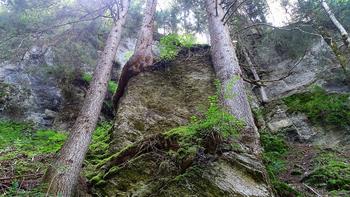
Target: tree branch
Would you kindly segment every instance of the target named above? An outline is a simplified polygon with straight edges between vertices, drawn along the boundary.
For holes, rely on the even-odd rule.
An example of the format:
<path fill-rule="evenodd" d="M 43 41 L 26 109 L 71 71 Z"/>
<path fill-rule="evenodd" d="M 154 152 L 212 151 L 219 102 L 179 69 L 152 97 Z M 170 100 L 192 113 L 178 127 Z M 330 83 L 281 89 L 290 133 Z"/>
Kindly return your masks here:
<path fill-rule="evenodd" d="M 307 52 L 307 50 L 305 50 L 303 57 L 298 60 L 287 73 L 287 74 L 281 77 L 276 79 L 266 80 L 253 80 L 245 78 L 242 76 L 241 76 L 243 80 L 249 83 L 259 86 L 267 86 L 263 83 L 270 83 L 280 81 L 286 78 L 287 78 L 293 74 L 294 74 L 293 70 L 298 66 L 305 57 Z"/>
<path fill-rule="evenodd" d="M 235 5 L 238 0 L 236 0 L 230 4 L 222 19 L 221 20 L 223 23 L 226 16 L 227 16 L 231 8 Z"/>
<path fill-rule="evenodd" d="M 230 18 L 234 15 L 243 4 L 249 0 L 243 0 L 234 10 L 227 18 L 224 23 L 224 25 L 228 22 Z"/>
<path fill-rule="evenodd" d="M 298 27 L 291 28 L 289 29 L 290 28 L 277 27 L 267 23 L 255 23 L 257 24 L 253 24 L 237 31 L 235 33 L 239 34 L 246 30 L 250 28 L 252 28 L 256 26 L 267 26 L 269 27 L 278 29 L 283 30 L 290 31 L 297 30 L 303 33 L 316 36 L 323 38 L 323 36 L 319 34 L 305 31 Z"/>

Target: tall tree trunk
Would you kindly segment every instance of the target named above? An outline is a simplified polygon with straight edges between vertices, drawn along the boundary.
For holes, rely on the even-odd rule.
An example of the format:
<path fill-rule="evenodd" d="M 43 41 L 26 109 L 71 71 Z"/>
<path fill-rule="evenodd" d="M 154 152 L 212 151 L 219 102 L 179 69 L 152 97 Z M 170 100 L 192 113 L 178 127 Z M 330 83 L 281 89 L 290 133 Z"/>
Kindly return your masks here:
<path fill-rule="evenodd" d="M 206 0 L 207 11 L 209 23 L 209 30 L 211 41 L 211 54 L 216 74 L 222 84 L 223 90 L 223 103 L 230 113 L 245 122 L 246 126 L 244 133 L 242 133 L 242 137 L 245 141 L 245 144 L 248 145 L 255 154 L 259 154 L 260 152 L 259 136 L 253 117 L 246 93 L 243 81 L 241 77 L 242 73 L 238 63 L 235 50 L 231 40 L 228 28 L 221 20 L 223 18 L 224 12 L 220 4 L 217 0 Z"/>
<path fill-rule="evenodd" d="M 128 61 L 123 68 L 121 75 L 119 79 L 118 86 L 117 90 L 113 97 L 114 110 L 117 110 L 118 104 L 120 99 L 123 95 L 128 82 L 130 78 L 144 71 L 148 70 L 153 63 L 153 59 L 152 46 L 153 42 L 154 22 L 155 14 L 156 10 L 157 0 L 147 0 L 142 26 L 138 36 L 138 38 L 133 56 Z"/>
<path fill-rule="evenodd" d="M 49 167 L 44 178 L 44 183 L 46 183 L 48 187 L 48 192 L 55 196 L 72 196 L 78 179 L 80 174 L 81 168 L 91 140 L 92 134 L 96 126 L 106 92 L 107 92 L 107 86 L 111 71 L 113 62 L 121 37 L 122 26 L 124 25 L 129 5 L 129 0 L 121 0 L 120 4 L 119 17 L 116 21 L 108 37 L 104 51 L 99 60 L 96 68 L 94 72 L 93 79 L 91 83 L 79 115 L 70 133 L 68 138 L 52 166 Z"/>
<path fill-rule="evenodd" d="M 328 5 L 325 0 L 322 0 L 321 5 L 322 3 L 322 6 L 327 13 L 329 17 L 340 33 L 342 37 L 344 44 L 348 47 L 350 43 L 350 38 L 348 33 L 341 23 L 339 22 L 332 11 Z"/>
<path fill-rule="evenodd" d="M 252 61 L 246 48 L 243 45 L 243 53 L 247 62 L 248 65 L 256 81 L 260 81 L 261 80 Z M 267 103 L 269 100 L 267 96 L 267 94 L 264 86 L 261 86 L 259 87 L 260 95 L 262 103 Z"/>

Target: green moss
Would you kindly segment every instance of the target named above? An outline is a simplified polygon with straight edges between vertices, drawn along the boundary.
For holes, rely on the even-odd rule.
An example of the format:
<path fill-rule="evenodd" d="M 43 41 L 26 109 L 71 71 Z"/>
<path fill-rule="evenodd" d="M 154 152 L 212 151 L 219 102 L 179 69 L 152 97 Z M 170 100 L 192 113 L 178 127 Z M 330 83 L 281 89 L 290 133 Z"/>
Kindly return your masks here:
<path fill-rule="evenodd" d="M 100 173 L 94 176 L 90 179 L 90 182 L 94 184 L 101 183 L 99 182 L 103 181 L 104 174 L 102 173 Z"/>
<path fill-rule="evenodd" d="M 25 123 L 18 123 L 14 122 L 0 121 L 0 148 L 5 149 L 11 149 L 15 150 L 6 154 L 2 154 L 0 159 L 10 159 L 15 157 L 18 155 L 24 155 L 28 157 L 33 157 L 38 155 L 45 154 L 53 153 L 59 150 L 61 146 L 66 138 L 66 134 L 58 133 L 52 130 L 35 130 L 32 125 Z"/>
<path fill-rule="evenodd" d="M 0 195 L 2 197 L 14 197 L 12 196 L 21 197 L 27 197 L 29 196 L 42 197 L 49 196 L 45 193 L 43 193 L 45 187 L 43 186 L 37 187 L 32 190 L 28 191 L 21 188 L 21 182 L 17 181 L 14 181 L 6 191 Z"/>
<path fill-rule="evenodd" d="M 263 159 L 273 187 L 279 196 L 301 196 L 301 194 L 294 189 L 286 183 L 285 183 L 278 178 L 279 174 L 286 169 L 286 162 L 285 158 L 288 153 L 289 149 L 287 144 L 281 135 L 274 135 L 270 133 L 266 132 L 261 132 L 261 143 L 264 149 L 263 155 Z"/>
<path fill-rule="evenodd" d="M 100 160 L 104 159 L 106 157 L 108 148 L 109 148 L 109 142 L 110 138 L 109 131 L 112 127 L 112 124 L 108 122 L 102 122 L 97 125 L 97 126 L 93 134 L 92 141 L 89 147 L 89 150 L 87 154 L 86 159 L 94 165 L 100 162 Z"/>
<path fill-rule="evenodd" d="M 107 158 L 109 157 L 109 151 L 108 153 L 109 147 L 110 136 L 109 132 L 113 125 L 109 122 L 99 122 L 93 134 L 91 143 L 87 154 L 85 160 L 84 174 L 90 181 L 96 185 L 101 184 L 102 184 L 103 176 L 104 176 L 104 172 L 100 172 L 98 169 L 107 162 Z"/>
<path fill-rule="evenodd" d="M 324 187 L 330 191 L 338 191 L 344 190 L 350 192 L 350 163 L 338 155 L 331 153 L 322 153 L 318 156 L 314 162 L 314 169 L 312 173 L 307 177 L 307 182 L 318 187 Z"/>
<path fill-rule="evenodd" d="M 284 158 L 288 152 L 288 147 L 286 143 L 282 137 L 280 136 L 271 134 L 267 132 L 263 132 L 262 134 L 261 132 L 261 143 L 264 149 L 263 157 L 264 161 L 267 166 L 267 170 L 271 177 L 277 177 L 277 176 L 281 171 L 285 169 L 285 162 Z"/>
<path fill-rule="evenodd" d="M 343 197 L 350 196 L 350 191 L 348 190 L 333 190 L 335 191 L 331 191 L 329 194 L 329 196 L 334 197 Z"/>
<path fill-rule="evenodd" d="M 5 121 L 0 121 L 0 148 L 2 149 L 9 145 L 9 144 L 13 144 L 16 140 L 24 136 L 27 136 L 31 134 L 32 132 L 32 128 L 30 124 L 20 123 Z"/>
<path fill-rule="evenodd" d="M 113 166 L 112 168 L 108 170 L 108 171 L 103 177 L 103 179 L 106 179 L 117 173 L 120 169 L 118 166 Z"/>
<path fill-rule="evenodd" d="M 298 94 L 293 95 L 284 99 L 284 100 L 288 107 L 290 112 L 301 112 L 305 113 L 310 120 L 315 124 L 325 125 L 329 125 L 343 128 L 349 126 L 350 126 L 350 105 L 349 94 L 330 94 L 326 92 L 326 91 L 319 87 L 315 87 L 312 91 L 308 93 Z"/>
<path fill-rule="evenodd" d="M 66 138 L 65 134 L 60 133 L 50 130 L 37 130 L 30 124 L 4 121 L 0 121 L 0 177 L 11 177 L 37 174 L 45 172 L 52 157 L 51 156 L 59 150 Z M 3 196 L 42 196 L 39 188 L 35 188 L 30 191 L 23 190 L 18 184 L 23 182 L 22 178 L 14 179 L 10 180 L 12 183 L 11 187 L 5 190 Z M 35 178 L 34 179 L 33 183 L 35 186 Z"/>
<path fill-rule="evenodd" d="M 346 70 L 347 65 L 348 61 L 348 59 L 347 55 L 342 52 L 339 48 L 335 42 L 332 42 L 331 46 L 332 50 L 336 56 L 336 57 L 338 60 L 343 69 Z"/>

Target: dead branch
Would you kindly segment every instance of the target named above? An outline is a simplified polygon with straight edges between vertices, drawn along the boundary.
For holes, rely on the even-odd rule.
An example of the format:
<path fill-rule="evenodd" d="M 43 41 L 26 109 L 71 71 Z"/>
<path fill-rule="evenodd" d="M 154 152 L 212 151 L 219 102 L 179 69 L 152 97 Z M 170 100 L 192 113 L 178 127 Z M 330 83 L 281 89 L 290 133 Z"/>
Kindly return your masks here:
<path fill-rule="evenodd" d="M 318 196 L 316 197 L 322 197 L 322 195 L 321 195 L 317 192 L 316 191 L 316 190 L 304 183 L 302 184 L 312 192 Z"/>
<path fill-rule="evenodd" d="M 293 74 L 294 74 L 293 70 L 299 65 L 306 55 L 307 51 L 306 49 L 304 53 L 304 54 L 292 67 L 287 73 L 287 74 L 279 78 L 270 80 L 253 80 L 245 78 L 241 75 L 242 79 L 247 82 L 258 86 L 266 86 L 265 83 L 270 83 L 280 81 L 286 78 L 287 78 Z"/>

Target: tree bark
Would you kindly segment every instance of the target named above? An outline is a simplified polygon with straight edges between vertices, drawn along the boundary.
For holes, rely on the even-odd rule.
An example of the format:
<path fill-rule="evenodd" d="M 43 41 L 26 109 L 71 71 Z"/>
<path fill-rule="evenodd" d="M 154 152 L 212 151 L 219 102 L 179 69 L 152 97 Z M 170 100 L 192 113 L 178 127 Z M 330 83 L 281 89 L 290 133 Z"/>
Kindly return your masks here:
<path fill-rule="evenodd" d="M 114 109 L 117 110 L 118 104 L 120 99 L 123 95 L 128 82 L 130 78 L 140 73 L 149 69 L 153 63 L 153 59 L 152 46 L 153 42 L 154 22 L 155 14 L 156 10 L 157 0 L 147 0 L 143 21 L 141 29 L 138 35 L 138 38 L 133 55 L 125 65 L 123 68 L 121 75 L 119 79 L 118 86 L 117 90 L 113 97 L 113 101 Z"/>
<path fill-rule="evenodd" d="M 243 45 L 243 53 L 247 62 L 248 65 L 256 81 L 260 81 L 261 80 L 252 61 L 246 48 Z M 264 85 L 259 87 L 260 95 L 262 103 L 268 103 L 269 101 Z"/>
<path fill-rule="evenodd" d="M 340 33 L 342 37 L 344 44 L 348 47 L 350 43 L 350 38 L 348 33 L 341 23 L 339 22 L 332 11 L 328 5 L 325 0 L 322 0 L 321 5 L 322 3 L 322 6 L 326 12 L 333 23 L 336 27 Z"/>
<path fill-rule="evenodd" d="M 120 0 L 119 18 L 116 21 L 108 37 L 104 51 L 99 60 L 96 68 L 94 72 L 93 79 L 91 83 L 79 115 L 71 131 L 67 140 L 60 151 L 60 152 L 53 164 L 49 168 L 46 173 L 43 180 L 47 185 L 49 193 L 55 196 L 72 196 L 80 173 L 83 162 L 91 140 L 92 134 L 96 126 L 106 92 L 107 92 L 107 86 L 110 76 L 113 62 L 121 37 L 122 26 L 124 25 L 129 6 L 129 0 Z"/>
<path fill-rule="evenodd" d="M 253 153 L 258 154 L 260 153 L 259 135 L 256 127 L 246 93 L 242 77 L 242 73 L 238 63 L 235 50 L 231 40 L 228 28 L 221 20 L 223 18 L 224 12 L 219 2 L 217 7 L 215 0 L 206 0 L 207 11 L 209 24 L 209 30 L 211 41 L 211 54 L 216 74 L 223 88 L 223 102 L 228 111 L 239 119 L 245 122 L 246 126 L 245 130 L 242 134 L 242 138 L 245 142 L 244 143 L 249 146 Z"/>

